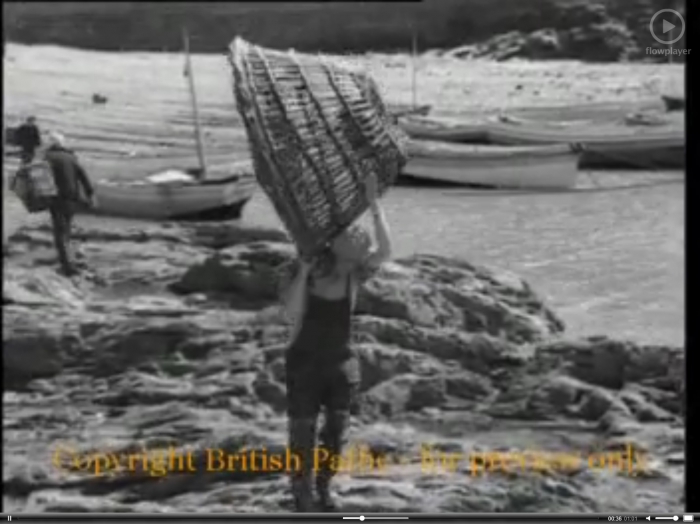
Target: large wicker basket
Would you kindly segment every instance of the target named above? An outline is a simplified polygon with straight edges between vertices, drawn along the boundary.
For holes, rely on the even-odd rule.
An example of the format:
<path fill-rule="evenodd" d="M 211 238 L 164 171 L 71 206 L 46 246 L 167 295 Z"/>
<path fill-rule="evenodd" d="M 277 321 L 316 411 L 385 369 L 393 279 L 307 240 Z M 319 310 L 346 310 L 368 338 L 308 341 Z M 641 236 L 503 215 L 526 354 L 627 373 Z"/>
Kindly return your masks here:
<path fill-rule="evenodd" d="M 321 57 L 264 49 L 237 38 L 231 45 L 229 56 L 234 76 L 234 90 L 238 108 L 246 128 L 257 179 L 272 202 L 278 214 L 304 256 L 313 256 L 365 211 L 368 205 L 363 188 L 365 179 L 372 173 L 377 175 L 381 195 L 391 185 L 405 163 L 405 137 L 394 124 L 383 103 L 375 83 L 367 74 L 329 62 Z"/>

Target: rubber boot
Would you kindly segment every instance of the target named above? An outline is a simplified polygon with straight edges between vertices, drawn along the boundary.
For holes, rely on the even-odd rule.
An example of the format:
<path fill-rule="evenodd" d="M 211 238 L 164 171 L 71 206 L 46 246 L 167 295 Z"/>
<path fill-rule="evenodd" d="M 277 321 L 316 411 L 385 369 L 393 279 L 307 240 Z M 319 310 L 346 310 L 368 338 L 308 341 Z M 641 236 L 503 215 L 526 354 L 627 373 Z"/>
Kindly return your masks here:
<path fill-rule="evenodd" d="M 316 419 L 289 419 L 289 444 L 290 452 L 296 455 L 299 461 L 298 468 L 290 472 L 291 480 L 291 488 L 296 512 L 314 512 L 312 485 L 313 477 L 313 452 L 315 445 Z"/>
<path fill-rule="evenodd" d="M 321 445 L 326 450 L 333 456 L 341 455 L 343 446 L 345 433 L 349 423 L 349 413 L 344 411 L 332 411 L 326 413 L 325 423 L 320 435 Z M 319 500 L 319 504 L 322 511 L 327 512 L 337 511 L 337 507 L 330 490 L 330 482 L 335 473 L 328 465 L 329 460 L 319 467 L 316 478 L 316 489 Z"/>

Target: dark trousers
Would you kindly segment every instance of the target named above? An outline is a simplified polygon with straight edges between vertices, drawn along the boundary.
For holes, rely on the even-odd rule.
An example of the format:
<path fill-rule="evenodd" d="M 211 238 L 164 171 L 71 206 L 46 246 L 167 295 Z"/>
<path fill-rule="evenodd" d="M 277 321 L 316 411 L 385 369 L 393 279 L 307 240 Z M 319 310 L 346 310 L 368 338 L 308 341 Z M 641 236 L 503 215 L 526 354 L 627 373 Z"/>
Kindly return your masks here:
<path fill-rule="evenodd" d="M 312 364 L 293 368 L 287 364 L 287 392 L 289 423 L 289 449 L 300 459 L 300 467 L 291 472 L 292 491 L 295 501 L 297 511 L 312 511 L 312 488 L 315 472 L 315 483 L 322 505 L 330 504 L 328 490 L 330 481 L 335 473 L 332 468 L 331 457 L 337 457 L 342 451 L 351 413 L 355 405 L 358 383 L 356 378 L 359 364 L 353 359 L 346 362 L 330 366 L 320 366 Z M 320 432 L 317 445 L 317 435 L 316 431 L 319 417 L 322 409 L 325 413 L 324 425 Z"/>
<path fill-rule="evenodd" d="M 71 248 L 71 234 L 74 211 L 74 207 L 72 203 L 56 199 L 51 204 L 49 208 L 51 218 L 54 242 L 58 255 L 59 261 L 64 272 L 69 274 L 74 272 Z"/>

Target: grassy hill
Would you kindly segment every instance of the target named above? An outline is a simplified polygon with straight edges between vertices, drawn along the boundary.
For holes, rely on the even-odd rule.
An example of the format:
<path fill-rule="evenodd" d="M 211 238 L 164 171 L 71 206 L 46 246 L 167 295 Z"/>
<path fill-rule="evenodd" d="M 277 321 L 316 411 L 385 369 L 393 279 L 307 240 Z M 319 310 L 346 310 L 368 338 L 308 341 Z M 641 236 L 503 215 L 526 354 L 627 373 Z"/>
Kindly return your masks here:
<path fill-rule="evenodd" d="M 565 30 L 577 27 L 593 28 L 596 35 L 592 40 L 624 37 L 640 48 L 657 44 L 649 36 L 648 24 L 651 16 L 657 9 L 673 7 L 673 0 L 473 0 L 426 0 L 422 2 L 294 2 L 241 2 L 233 3 L 195 2 L 161 3 L 139 2 L 62 2 L 2 3 L 5 40 L 23 43 L 50 43 L 90 49 L 156 51 L 181 49 L 181 28 L 186 26 L 190 32 L 193 52 L 222 52 L 235 34 L 265 46 L 334 53 L 409 50 L 414 31 L 420 49 L 449 48 L 485 40 L 493 36 L 515 30 L 526 33 L 545 28 Z M 611 26 L 622 30 L 608 31 Z"/>

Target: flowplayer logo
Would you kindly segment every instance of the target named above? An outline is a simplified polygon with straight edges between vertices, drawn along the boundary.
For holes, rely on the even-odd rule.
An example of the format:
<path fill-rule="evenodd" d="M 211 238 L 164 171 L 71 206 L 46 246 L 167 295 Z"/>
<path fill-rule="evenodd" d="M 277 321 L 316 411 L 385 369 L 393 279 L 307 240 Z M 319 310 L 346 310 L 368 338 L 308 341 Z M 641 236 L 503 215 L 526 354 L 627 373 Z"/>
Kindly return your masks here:
<path fill-rule="evenodd" d="M 671 9 L 662 9 L 654 14 L 651 19 L 649 26 L 652 37 L 658 42 L 665 45 L 670 45 L 676 43 L 683 37 L 685 30 L 685 23 L 684 19 L 679 12 Z M 677 31 L 678 24 L 680 24 L 680 31 Z"/>

